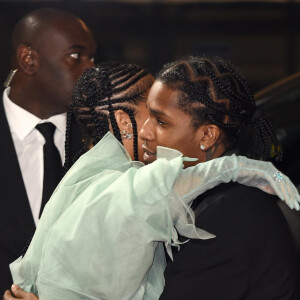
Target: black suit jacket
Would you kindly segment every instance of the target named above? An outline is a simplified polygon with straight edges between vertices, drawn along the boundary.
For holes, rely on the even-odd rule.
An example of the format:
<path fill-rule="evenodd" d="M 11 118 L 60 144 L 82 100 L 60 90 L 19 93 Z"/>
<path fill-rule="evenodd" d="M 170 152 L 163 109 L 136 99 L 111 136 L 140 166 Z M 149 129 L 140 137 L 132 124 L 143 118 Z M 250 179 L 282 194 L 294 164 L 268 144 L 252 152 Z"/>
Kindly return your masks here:
<path fill-rule="evenodd" d="M 216 238 L 208 240 L 191 240 L 186 244 L 182 246 L 181 250 L 174 255 L 174 262 L 170 261 L 167 265 L 165 272 L 165 278 L 166 282 L 164 291 L 160 299 L 181 300 L 197 299 L 208 300 L 233 300 L 240 299 L 244 300 L 293 299 L 299 299 L 297 279 L 297 259 L 293 242 L 288 226 L 276 202 L 276 197 L 268 195 L 257 189 L 233 183 L 220 185 L 199 197 L 194 201 L 194 209 L 196 216 L 196 226 L 216 235 Z"/>
<path fill-rule="evenodd" d="M 10 287 L 12 280 L 9 269 L 9 264 L 20 256 L 24 248 L 33 235 L 35 230 L 35 225 L 25 188 L 15 149 L 7 120 L 4 111 L 3 102 L 1 93 L 0 110 L 0 134 L 1 138 L 0 155 L 0 165 L 1 169 L 0 174 L 0 295 L 3 295 L 4 291 Z M 72 125 L 72 139 L 71 143 L 72 155 L 80 150 L 81 144 L 80 130 L 75 121 Z"/>

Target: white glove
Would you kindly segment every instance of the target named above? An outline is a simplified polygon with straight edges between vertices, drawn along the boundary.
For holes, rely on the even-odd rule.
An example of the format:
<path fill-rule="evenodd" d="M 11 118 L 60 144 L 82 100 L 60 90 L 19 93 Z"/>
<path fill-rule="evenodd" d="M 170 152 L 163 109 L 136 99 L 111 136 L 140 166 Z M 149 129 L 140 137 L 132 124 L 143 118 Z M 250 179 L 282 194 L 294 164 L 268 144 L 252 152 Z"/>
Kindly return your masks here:
<path fill-rule="evenodd" d="M 299 194 L 295 186 L 287 176 L 280 172 L 275 167 L 271 162 L 267 162 L 256 160 L 249 159 L 242 156 L 237 156 L 239 169 L 236 181 L 244 185 L 257 187 L 262 190 L 270 194 L 276 195 L 288 205 L 292 209 L 299 210 L 299 206 L 300 198 Z"/>
<path fill-rule="evenodd" d="M 240 156 L 233 155 L 218 158 L 202 163 L 200 163 L 195 166 L 184 169 L 182 171 L 174 186 L 174 191 L 187 203 L 194 199 L 199 195 L 221 183 L 225 183 L 232 181 L 249 186 L 256 187 L 270 194 L 275 194 L 291 208 L 299 209 L 300 196 L 296 188 L 288 177 L 279 172 L 273 165 L 272 163 L 250 159 Z"/>

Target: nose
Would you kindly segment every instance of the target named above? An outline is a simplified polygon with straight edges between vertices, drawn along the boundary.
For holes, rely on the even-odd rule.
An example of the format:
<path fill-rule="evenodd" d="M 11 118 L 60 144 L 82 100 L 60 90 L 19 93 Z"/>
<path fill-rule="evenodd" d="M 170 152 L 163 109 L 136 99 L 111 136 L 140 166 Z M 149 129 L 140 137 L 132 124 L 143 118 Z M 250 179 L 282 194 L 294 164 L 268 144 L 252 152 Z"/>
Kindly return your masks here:
<path fill-rule="evenodd" d="M 154 136 L 153 131 L 151 126 L 150 117 L 148 117 L 148 118 L 143 125 L 139 133 L 139 136 L 141 140 L 145 141 L 150 142 L 154 140 Z"/>

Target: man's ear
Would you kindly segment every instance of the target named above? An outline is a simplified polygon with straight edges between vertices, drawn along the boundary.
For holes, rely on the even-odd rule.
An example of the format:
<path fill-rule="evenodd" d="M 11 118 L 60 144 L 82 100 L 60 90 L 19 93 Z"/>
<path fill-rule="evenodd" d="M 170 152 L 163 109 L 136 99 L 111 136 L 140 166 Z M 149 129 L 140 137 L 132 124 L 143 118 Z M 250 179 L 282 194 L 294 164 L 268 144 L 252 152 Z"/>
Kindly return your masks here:
<path fill-rule="evenodd" d="M 199 148 L 204 151 L 208 150 L 209 149 L 216 144 L 216 143 L 220 137 L 221 132 L 219 127 L 213 124 L 209 124 L 207 125 L 203 125 L 200 127 L 201 131 L 201 134 L 199 144 Z"/>
<path fill-rule="evenodd" d="M 17 49 L 17 53 L 16 54 L 19 66 L 22 71 L 28 75 L 32 75 L 36 72 L 38 65 L 38 53 L 34 50 L 33 50 L 29 47 L 24 45 L 20 45 Z"/>

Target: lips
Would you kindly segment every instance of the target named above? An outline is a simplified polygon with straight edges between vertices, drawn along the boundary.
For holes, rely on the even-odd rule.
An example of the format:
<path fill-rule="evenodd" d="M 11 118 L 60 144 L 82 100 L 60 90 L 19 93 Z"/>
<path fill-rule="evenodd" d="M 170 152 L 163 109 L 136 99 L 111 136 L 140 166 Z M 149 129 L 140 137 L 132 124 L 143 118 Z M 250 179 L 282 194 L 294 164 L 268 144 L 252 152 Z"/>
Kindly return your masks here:
<path fill-rule="evenodd" d="M 151 163 L 156 160 L 156 152 L 153 151 L 148 149 L 146 145 L 144 144 L 143 143 L 142 148 L 144 152 L 143 158 L 145 162 Z"/>

